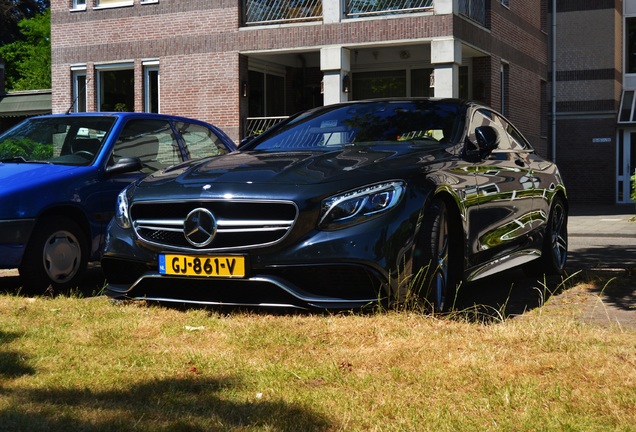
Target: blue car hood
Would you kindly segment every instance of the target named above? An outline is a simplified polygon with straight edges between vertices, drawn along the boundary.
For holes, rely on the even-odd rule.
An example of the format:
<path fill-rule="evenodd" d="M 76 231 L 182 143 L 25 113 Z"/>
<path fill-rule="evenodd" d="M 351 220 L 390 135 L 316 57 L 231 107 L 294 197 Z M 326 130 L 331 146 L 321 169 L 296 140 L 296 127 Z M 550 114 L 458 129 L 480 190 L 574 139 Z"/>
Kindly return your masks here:
<path fill-rule="evenodd" d="M 10 194 L 8 193 L 23 191 L 68 175 L 71 170 L 86 169 L 86 167 L 32 163 L 0 163 L 0 195 Z"/>

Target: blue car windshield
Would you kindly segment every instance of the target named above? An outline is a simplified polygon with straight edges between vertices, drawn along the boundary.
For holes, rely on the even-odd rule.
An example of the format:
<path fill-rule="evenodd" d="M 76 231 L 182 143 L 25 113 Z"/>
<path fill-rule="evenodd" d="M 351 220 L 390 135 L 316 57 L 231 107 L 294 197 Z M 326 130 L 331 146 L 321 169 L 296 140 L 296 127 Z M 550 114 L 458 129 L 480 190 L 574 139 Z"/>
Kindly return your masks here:
<path fill-rule="evenodd" d="M 307 112 L 286 122 L 257 138 L 247 146 L 249 150 L 330 150 L 341 147 L 355 145 L 398 145 L 403 144 L 432 146 L 451 145 L 460 115 L 461 105 L 456 103 L 430 100 L 415 100 L 413 101 L 372 101 L 349 105 L 336 105 Z"/>
<path fill-rule="evenodd" d="M 45 163 L 80 166 L 91 164 L 97 155 L 105 138 L 115 122 L 117 117 L 109 116 L 82 116 L 69 115 L 52 117 L 34 117 L 28 119 L 0 135 L 0 163 Z"/>

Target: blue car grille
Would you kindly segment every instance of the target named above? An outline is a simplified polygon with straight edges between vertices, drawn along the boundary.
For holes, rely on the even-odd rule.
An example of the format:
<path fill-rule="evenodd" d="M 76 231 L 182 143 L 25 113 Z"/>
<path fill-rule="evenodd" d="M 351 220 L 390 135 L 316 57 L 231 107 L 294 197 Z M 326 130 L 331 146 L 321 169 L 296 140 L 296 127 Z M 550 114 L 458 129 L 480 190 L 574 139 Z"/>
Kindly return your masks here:
<path fill-rule="evenodd" d="M 288 234 L 297 218 L 298 212 L 296 205 L 292 202 L 284 201 L 240 201 L 236 200 L 204 201 L 196 201 L 135 203 L 131 205 L 130 212 L 135 233 L 142 241 L 157 246 L 188 251 L 207 251 L 223 249 L 243 249 L 273 245 L 279 242 Z M 204 245 L 196 245 L 189 242 L 184 231 L 184 224 L 188 215 L 195 209 L 205 209 L 213 215 L 216 223 L 216 232 L 212 240 Z"/>

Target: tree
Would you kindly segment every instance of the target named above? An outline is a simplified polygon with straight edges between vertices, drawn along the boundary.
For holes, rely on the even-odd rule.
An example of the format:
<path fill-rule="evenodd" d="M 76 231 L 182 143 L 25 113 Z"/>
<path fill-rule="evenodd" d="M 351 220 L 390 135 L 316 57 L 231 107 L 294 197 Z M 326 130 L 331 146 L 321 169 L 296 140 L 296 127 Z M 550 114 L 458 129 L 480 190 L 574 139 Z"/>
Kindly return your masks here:
<path fill-rule="evenodd" d="M 5 63 L 5 82 L 7 90 L 26 90 L 51 88 L 51 58 L 50 35 L 50 8 L 32 18 L 22 20 L 18 24 L 21 39 L 0 47 L 0 57 Z"/>
<path fill-rule="evenodd" d="M 0 46 L 20 40 L 21 36 L 19 30 L 18 23 L 26 18 L 32 18 L 50 8 L 50 0 L 0 0 Z"/>

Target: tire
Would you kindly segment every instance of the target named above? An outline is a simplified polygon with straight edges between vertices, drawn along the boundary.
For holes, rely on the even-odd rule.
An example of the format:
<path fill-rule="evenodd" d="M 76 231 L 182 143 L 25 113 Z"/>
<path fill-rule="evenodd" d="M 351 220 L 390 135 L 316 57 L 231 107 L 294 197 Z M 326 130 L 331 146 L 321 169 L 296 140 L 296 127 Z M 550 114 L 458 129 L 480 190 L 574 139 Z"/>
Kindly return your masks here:
<path fill-rule="evenodd" d="M 33 232 L 22 261 L 19 271 L 23 284 L 23 288 L 30 293 L 45 293 L 50 287 L 54 290 L 65 290 L 77 286 L 87 267 L 88 251 L 86 236 L 77 223 L 64 216 L 54 216 L 38 223 Z"/>
<path fill-rule="evenodd" d="M 451 252 L 451 238 L 449 228 L 449 214 L 447 206 L 441 199 L 435 199 L 425 213 L 417 245 L 414 252 L 413 281 L 418 286 L 414 287 L 421 297 L 428 302 L 434 311 L 440 312 L 449 310 L 454 299 L 456 288 L 456 273 Z"/>
<path fill-rule="evenodd" d="M 566 208 L 563 199 L 558 196 L 554 198 L 545 233 L 544 242 L 542 250 L 542 263 L 546 273 L 559 275 L 564 273 L 567 261 L 568 240 L 567 223 L 568 217 Z"/>

